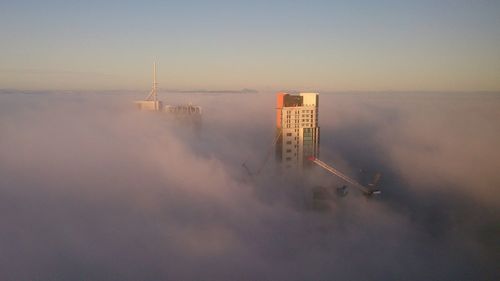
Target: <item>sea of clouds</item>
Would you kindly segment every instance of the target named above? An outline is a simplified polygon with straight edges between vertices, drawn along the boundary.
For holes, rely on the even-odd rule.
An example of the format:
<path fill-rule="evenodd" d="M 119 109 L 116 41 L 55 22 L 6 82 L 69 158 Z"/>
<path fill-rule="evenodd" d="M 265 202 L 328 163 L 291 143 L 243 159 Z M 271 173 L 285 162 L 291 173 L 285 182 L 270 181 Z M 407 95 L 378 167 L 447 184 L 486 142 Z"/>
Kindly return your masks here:
<path fill-rule="evenodd" d="M 341 182 L 319 168 L 314 168 L 305 175 L 306 180 L 283 180 L 283 175 L 277 172 L 272 155 L 259 176 L 250 177 L 241 165 L 244 161 L 253 172 L 263 165 L 275 134 L 275 97 L 273 93 L 161 93 L 161 99 L 173 104 L 192 102 L 204 107 L 201 131 L 160 114 L 136 111 L 130 102 L 141 97 L 132 93 L 38 92 L 3 90 L 0 95 L 0 280 L 494 280 L 500 277 L 497 267 L 500 250 L 500 129 L 500 94 L 490 93 L 324 93 L 320 94 L 321 159 L 362 182 L 376 171 L 382 171 L 381 196 L 369 200 L 351 188 L 347 197 L 332 199 L 329 211 L 313 211 L 307 202 L 311 185 L 338 186 Z"/>

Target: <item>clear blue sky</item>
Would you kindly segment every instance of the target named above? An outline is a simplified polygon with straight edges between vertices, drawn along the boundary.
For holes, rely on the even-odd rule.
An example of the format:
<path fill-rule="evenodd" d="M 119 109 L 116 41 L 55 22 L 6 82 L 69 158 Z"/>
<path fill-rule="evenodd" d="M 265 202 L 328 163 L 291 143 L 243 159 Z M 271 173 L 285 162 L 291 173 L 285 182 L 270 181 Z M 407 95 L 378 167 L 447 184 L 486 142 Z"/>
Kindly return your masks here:
<path fill-rule="evenodd" d="M 178 1 L 18 1 L 0 2 L 0 88 L 42 89 L 141 89 L 149 87 L 151 64 L 156 59 L 159 63 L 159 81 L 162 88 L 191 89 L 237 89 L 241 88 L 327 90 L 500 90 L 500 0 L 386 1 Z"/>

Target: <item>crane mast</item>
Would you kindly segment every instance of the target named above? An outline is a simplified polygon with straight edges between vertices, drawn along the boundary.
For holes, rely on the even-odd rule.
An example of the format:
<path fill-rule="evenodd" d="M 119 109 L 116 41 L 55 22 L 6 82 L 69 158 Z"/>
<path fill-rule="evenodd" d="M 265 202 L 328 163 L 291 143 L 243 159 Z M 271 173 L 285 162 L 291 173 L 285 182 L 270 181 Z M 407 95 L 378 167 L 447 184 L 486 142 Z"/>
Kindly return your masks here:
<path fill-rule="evenodd" d="M 252 173 L 251 171 L 246 164 L 247 162 L 248 161 L 244 161 L 242 164 L 242 165 L 250 176 L 259 175 L 264 167 L 267 163 L 271 154 L 272 154 L 272 149 L 276 144 L 279 139 L 280 135 L 281 137 L 282 132 L 280 131 L 281 132 L 277 133 L 273 141 L 273 143 L 266 155 L 266 156 L 263 163 L 261 164 L 255 173 Z"/>

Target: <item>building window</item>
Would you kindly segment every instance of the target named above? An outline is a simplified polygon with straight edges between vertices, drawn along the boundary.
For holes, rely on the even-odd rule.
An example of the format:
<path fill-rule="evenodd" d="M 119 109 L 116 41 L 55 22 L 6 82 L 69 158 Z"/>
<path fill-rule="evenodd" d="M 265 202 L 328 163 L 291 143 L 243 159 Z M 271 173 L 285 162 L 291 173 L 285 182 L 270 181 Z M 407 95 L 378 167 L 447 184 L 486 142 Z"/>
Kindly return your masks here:
<path fill-rule="evenodd" d="M 288 133 L 285 135 L 289 136 L 292 136 L 292 133 Z"/>
<path fill-rule="evenodd" d="M 287 141 L 286 144 L 292 144 L 292 142 L 291 141 Z"/>
<path fill-rule="evenodd" d="M 289 153 L 291 152 L 291 149 L 287 149 L 286 152 Z"/>

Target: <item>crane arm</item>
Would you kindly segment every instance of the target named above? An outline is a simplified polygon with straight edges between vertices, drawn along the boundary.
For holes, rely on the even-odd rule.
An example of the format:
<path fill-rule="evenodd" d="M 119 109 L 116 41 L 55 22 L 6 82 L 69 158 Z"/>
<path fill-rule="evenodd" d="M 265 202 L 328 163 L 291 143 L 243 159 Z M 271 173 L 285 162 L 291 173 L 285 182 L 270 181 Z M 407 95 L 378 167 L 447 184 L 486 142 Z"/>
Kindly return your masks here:
<path fill-rule="evenodd" d="M 376 194 L 380 193 L 380 191 L 375 189 L 368 188 L 362 185 L 353 179 L 345 175 L 341 172 L 322 161 L 312 156 L 308 158 L 310 159 L 309 160 L 314 163 L 326 170 L 345 181 L 351 184 L 362 191 L 365 195 L 369 195 Z"/>

